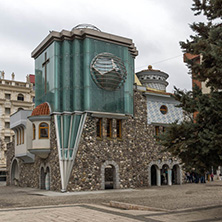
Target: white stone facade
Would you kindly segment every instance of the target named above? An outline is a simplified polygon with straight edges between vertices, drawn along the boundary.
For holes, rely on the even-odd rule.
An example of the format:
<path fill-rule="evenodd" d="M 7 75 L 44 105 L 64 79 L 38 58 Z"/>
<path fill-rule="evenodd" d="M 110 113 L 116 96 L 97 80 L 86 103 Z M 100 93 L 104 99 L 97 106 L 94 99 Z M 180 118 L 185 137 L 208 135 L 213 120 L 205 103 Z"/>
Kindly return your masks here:
<path fill-rule="evenodd" d="M 0 171 L 6 171 L 6 158 L 5 154 L 6 150 L 6 145 L 7 143 L 12 141 L 12 138 L 14 134 L 13 130 L 10 129 L 10 115 L 16 112 L 18 109 L 31 110 L 34 108 L 34 104 L 35 94 L 33 87 L 33 85 L 30 81 L 30 78 L 27 77 L 26 82 L 15 81 L 15 76 L 13 72 L 11 76 L 12 78 L 11 80 L 5 79 L 5 75 L 4 71 L 1 72 L 0 81 L 0 138 L 2 145 L 1 143 L 0 150 Z"/>

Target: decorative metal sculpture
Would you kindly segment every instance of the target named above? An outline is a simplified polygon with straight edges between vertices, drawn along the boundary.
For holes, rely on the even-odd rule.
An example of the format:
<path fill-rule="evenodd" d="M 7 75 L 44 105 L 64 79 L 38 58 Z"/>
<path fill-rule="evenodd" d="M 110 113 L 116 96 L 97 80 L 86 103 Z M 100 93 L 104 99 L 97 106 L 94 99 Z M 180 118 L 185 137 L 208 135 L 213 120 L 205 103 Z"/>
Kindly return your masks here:
<path fill-rule="evenodd" d="M 122 86 L 126 79 L 127 75 L 126 69 L 121 59 L 110 53 L 103 53 L 99 54 L 95 57 L 93 59 L 90 66 L 91 70 L 91 75 L 95 83 L 101 88 L 109 91 L 113 91 L 118 89 Z"/>

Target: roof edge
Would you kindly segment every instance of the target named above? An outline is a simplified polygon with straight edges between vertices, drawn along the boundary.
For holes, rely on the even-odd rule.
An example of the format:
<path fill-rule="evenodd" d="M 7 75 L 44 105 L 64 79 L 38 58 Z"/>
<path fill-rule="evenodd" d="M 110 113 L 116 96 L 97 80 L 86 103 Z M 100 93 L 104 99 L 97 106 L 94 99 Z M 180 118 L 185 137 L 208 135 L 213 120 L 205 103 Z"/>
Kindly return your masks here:
<path fill-rule="evenodd" d="M 108 42 L 115 42 L 115 43 L 120 45 L 124 45 L 128 47 L 130 52 L 133 56 L 137 56 L 138 52 L 134 44 L 131 39 L 111 34 L 91 29 L 90 29 L 84 28 L 86 29 L 72 29 L 71 31 L 63 30 L 60 32 L 55 31 L 51 31 L 43 41 L 32 51 L 31 56 L 33 58 L 37 58 L 49 45 L 55 41 L 71 40 L 76 39 L 83 39 L 87 37 L 93 38 L 96 39 L 101 39 Z"/>

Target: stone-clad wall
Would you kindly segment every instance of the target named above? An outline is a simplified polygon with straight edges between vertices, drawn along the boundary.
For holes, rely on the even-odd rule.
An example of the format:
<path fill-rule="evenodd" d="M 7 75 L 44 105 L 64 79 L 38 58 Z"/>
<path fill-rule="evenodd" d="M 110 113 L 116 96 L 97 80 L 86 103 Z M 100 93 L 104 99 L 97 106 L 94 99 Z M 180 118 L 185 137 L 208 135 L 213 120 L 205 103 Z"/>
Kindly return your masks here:
<path fill-rule="evenodd" d="M 144 186 L 148 186 L 148 165 L 150 161 L 154 160 L 167 158 L 167 154 L 160 153 L 161 147 L 156 144 L 154 137 L 154 127 L 150 125 L 147 125 L 147 106 L 146 99 L 141 92 L 135 90 L 134 95 L 135 116 L 122 120 L 122 140 L 116 139 L 116 120 L 113 118 L 113 139 L 107 138 L 106 135 L 106 123 L 107 119 L 104 118 L 102 122 L 103 126 L 103 139 L 99 141 L 96 137 L 96 123 L 97 119 L 90 116 L 87 117 L 86 123 L 83 132 L 77 156 L 69 183 L 68 190 L 96 190 L 101 189 L 102 184 L 101 177 L 101 166 L 107 161 L 113 161 L 119 166 L 119 176 L 120 188 L 131 188 Z"/>
<path fill-rule="evenodd" d="M 11 178 L 10 171 L 11 164 L 15 154 L 14 143 L 14 136 L 13 138 L 13 142 L 7 144 L 7 148 L 6 157 L 7 157 L 6 162 L 6 185 L 10 185 Z"/>
<path fill-rule="evenodd" d="M 166 154 L 160 153 L 161 147 L 156 144 L 154 137 L 154 127 L 150 125 L 147 125 L 147 103 L 146 98 L 141 91 L 134 91 L 134 117 L 129 116 L 128 118 L 122 120 L 122 139 L 116 139 L 116 119 L 113 119 L 113 138 L 111 139 L 106 137 L 106 123 L 107 119 L 104 117 L 102 122 L 103 128 L 103 139 L 96 139 L 96 123 L 97 119 L 89 115 L 87 117 L 75 162 L 68 186 L 68 191 L 87 190 L 98 190 L 105 186 L 102 182 L 101 169 L 107 161 L 111 161 L 116 164 L 119 170 L 118 174 L 119 178 L 119 188 L 131 188 L 144 186 L 148 186 L 148 164 L 153 160 L 168 158 Z M 40 180 L 40 166 L 49 166 L 50 170 L 51 190 L 61 190 L 61 183 L 59 167 L 59 161 L 57 149 L 57 143 L 55 133 L 55 125 L 54 125 L 53 116 L 50 127 L 51 147 L 51 151 L 47 159 L 43 160 L 36 156 L 34 164 L 25 164 L 20 161 L 20 176 L 19 185 L 39 188 Z M 11 163 L 13 152 L 10 150 L 8 157 L 8 170 Z"/>
<path fill-rule="evenodd" d="M 50 189 L 53 190 L 61 190 L 61 183 L 59 167 L 59 161 L 56 142 L 57 142 L 55 134 L 55 128 L 54 119 L 52 118 L 50 126 L 50 139 L 51 137 L 50 144 L 51 150 L 50 154 L 46 160 L 42 159 L 35 155 L 35 159 L 34 163 L 23 163 L 22 160 L 21 160 L 17 158 L 19 167 L 19 178 L 18 185 L 22 187 L 27 187 L 40 188 L 40 168 L 43 167 L 49 166 L 51 172 L 50 173 L 51 185 Z M 7 150 L 7 167 L 8 171 L 10 171 L 11 163 L 14 157 L 14 142 L 13 144 L 11 143 Z M 7 178 L 7 185 L 10 185 L 10 173 L 8 173 Z"/>

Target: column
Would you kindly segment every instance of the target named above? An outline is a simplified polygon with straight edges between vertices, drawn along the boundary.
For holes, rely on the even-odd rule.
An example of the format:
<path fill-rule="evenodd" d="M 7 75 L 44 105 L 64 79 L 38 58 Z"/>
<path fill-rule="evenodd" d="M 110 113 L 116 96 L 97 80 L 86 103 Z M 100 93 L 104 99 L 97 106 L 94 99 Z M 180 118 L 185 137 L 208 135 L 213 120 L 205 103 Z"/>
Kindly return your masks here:
<path fill-rule="evenodd" d="M 90 97 L 91 99 L 90 90 L 90 77 L 91 79 L 90 70 L 90 42 L 89 38 L 85 38 L 83 42 L 83 66 L 84 86 L 84 98 L 83 102 L 84 106 L 83 110 L 87 111 L 91 109 L 90 104 Z"/>
<path fill-rule="evenodd" d="M 161 186 L 161 176 L 160 169 L 157 168 L 156 170 L 157 176 L 156 174 L 157 178 L 157 186 Z"/>
<path fill-rule="evenodd" d="M 170 169 L 168 169 L 168 185 L 170 185 L 171 187 L 172 183 L 172 170 Z"/>

